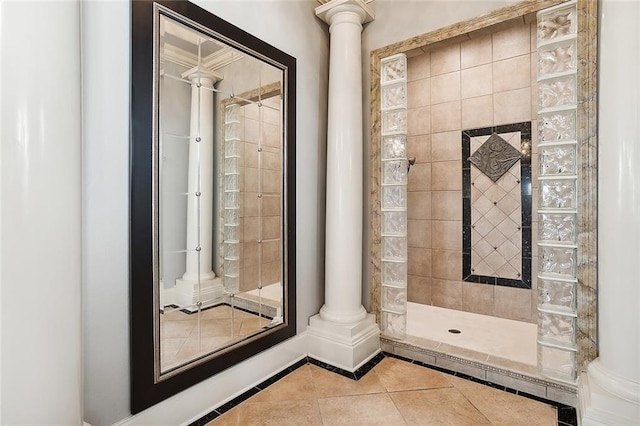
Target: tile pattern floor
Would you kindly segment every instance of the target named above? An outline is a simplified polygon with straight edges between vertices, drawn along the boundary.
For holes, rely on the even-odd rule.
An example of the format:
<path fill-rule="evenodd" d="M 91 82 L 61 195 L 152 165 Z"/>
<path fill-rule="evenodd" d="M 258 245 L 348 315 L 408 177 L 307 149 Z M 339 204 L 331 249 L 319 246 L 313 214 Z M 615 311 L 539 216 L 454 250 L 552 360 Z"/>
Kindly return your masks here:
<path fill-rule="evenodd" d="M 268 387 L 260 391 L 207 424 L 216 426 L 237 425 L 451 425 L 457 426 L 472 425 L 505 425 L 550 426 L 559 424 L 557 408 L 553 406 L 434 370 L 399 359 L 387 356 L 360 379 L 356 381 L 309 363 L 303 365 Z"/>

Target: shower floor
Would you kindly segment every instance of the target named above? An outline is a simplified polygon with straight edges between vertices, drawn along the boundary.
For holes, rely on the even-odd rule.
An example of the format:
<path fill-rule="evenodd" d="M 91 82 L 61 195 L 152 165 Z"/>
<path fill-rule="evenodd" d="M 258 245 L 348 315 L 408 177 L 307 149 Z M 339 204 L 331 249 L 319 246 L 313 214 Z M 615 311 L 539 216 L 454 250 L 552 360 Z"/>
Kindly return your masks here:
<path fill-rule="evenodd" d="M 407 306 L 407 335 L 476 352 L 482 354 L 486 354 L 486 361 L 504 359 L 531 366 L 537 366 L 537 325 L 529 323 L 476 314 L 409 302 Z M 449 330 L 459 330 L 459 334 L 450 333 Z"/>

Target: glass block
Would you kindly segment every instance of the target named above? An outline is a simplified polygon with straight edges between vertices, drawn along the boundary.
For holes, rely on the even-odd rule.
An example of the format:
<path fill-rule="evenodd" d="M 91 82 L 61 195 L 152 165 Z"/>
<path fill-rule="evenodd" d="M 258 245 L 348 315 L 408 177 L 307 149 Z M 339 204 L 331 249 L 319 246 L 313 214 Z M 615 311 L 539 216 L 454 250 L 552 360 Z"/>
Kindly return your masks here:
<path fill-rule="evenodd" d="M 539 44 L 551 41 L 566 36 L 577 34 L 577 15 L 575 5 L 550 12 L 542 12 L 538 14 L 537 33 L 537 38 Z"/>
<path fill-rule="evenodd" d="M 538 368 L 545 376 L 571 382 L 575 381 L 576 377 L 576 352 L 572 351 L 559 349 L 538 344 Z"/>
<path fill-rule="evenodd" d="M 382 232 L 385 234 L 397 234 L 406 235 L 407 231 L 407 215 L 405 211 L 387 211 L 382 213 Z"/>
<path fill-rule="evenodd" d="M 224 171 L 227 173 L 239 173 L 239 158 L 235 157 L 236 158 L 225 158 L 225 167 Z"/>
<path fill-rule="evenodd" d="M 237 242 L 240 240 L 239 233 L 239 225 L 235 224 L 225 224 L 224 227 L 224 241 L 229 242 Z"/>
<path fill-rule="evenodd" d="M 382 208 L 406 208 L 406 186 L 382 186 Z"/>
<path fill-rule="evenodd" d="M 406 287 L 407 271 L 407 267 L 406 262 L 388 262 L 382 261 L 382 283 L 392 285 Z"/>
<path fill-rule="evenodd" d="M 224 257 L 230 259 L 239 259 L 240 257 L 240 245 L 239 243 L 231 242 L 227 242 L 225 243 L 224 244 Z"/>
<path fill-rule="evenodd" d="M 554 113 L 540 114 L 538 118 L 538 130 L 539 142 L 567 141 L 576 140 L 576 115 L 575 111 L 563 111 Z"/>
<path fill-rule="evenodd" d="M 566 174 L 571 175 L 576 174 L 576 145 L 561 145 L 563 146 L 545 147 L 540 148 L 540 171 L 541 175 L 560 174 Z"/>
<path fill-rule="evenodd" d="M 576 183 L 575 179 L 557 180 L 545 180 L 547 179 L 539 181 L 540 193 L 540 208 L 575 208 L 576 204 Z"/>
<path fill-rule="evenodd" d="M 575 345 L 576 337 L 576 318 L 571 316 L 544 312 L 538 312 L 538 318 L 539 324 L 538 329 L 538 333 L 540 340 L 571 347 Z"/>
<path fill-rule="evenodd" d="M 230 105 L 226 107 L 225 114 L 225 121 L 226 123 L 233 122 L 238 122 L 240 118 L 240 109 L 239 105 Z"/>
<path fill-rule="evenodd" d="M 572 75 L 573 76 L 564 77 L 548 80 L 538 82 L 539 107 L 540 109 L 564 106 L 576 105 L 577 102 L 576 77 Z"/>
<path fill-rule="evenodd" d="M 227 208 L 239 207 L 239 191 L 227 191 L 224 195 L 224 207 Z"/>
<path fill-rule="evenodd" d="M 576 241 L 576 217 L 574 213 L 564 214 L 560 214 L 540 213 L 539 230 L 539 241 L 575 243 Z"/>
<path fill-rule="evenodd" d="M 239 278 L 240 277 L 236 276 L 225 275 L 224 277 L 223 284 L 226 292 L 234 294 L 238 293 L 240 288 L 239 283 Z"/>
<path fill-rule="evenodd" d="M 226 208 L 224 211 L 224 223 L 227 224 L 238 224 L 239 222 L 239 209 L 237 208 Z"/>
<path fill-rule="evenodd" d="M 382 258 L 390 260 L 407 260 L 407 242 L 406 237 L 385 236 L 387 237 L 382 237 Z"/>
<path fill-rule="evenodd" d="M 571 71 L 575 71 L 577 68 L 577 52 L 575 39 L 566 43 L 558 44 L 538 49 L 538 76 L 542 76 L 550 74 Z"/>
<path fill-rule="evenodd" d="M 576 307 L 576 295 L 575 288 L 576 284 L 572 282 L 559 281 L 550 279 L 538 279 L 539 303 L 541 305 L 551 305 L 565 309 L 569 311 L 575 311 Z"/>
<path fill-rule="evenodd" d="M 405 108 L 396 110 L 386 111 L 382 113 L 382 129 L 383 133 L 401 133 L 406 132 L 407 127 L 406 112 Z"/>
<path fill-rule="evenodd" d="M 402 159 L 406 158 L 406 135 L 394 135 L 392 136 L 386 136 L 383 138 L 382 157 L 383 160 L 388 159 L 396 159 L 394 158 Z"/>
<path fill-rule="evenodd" d="M 406 83 L 402 83 L 385 86 L 381 89 L 381 106 L 383 109 L 397 107 L 406 107 L 407 102 Z"/>
<path fill-rule="evenodd" d="M 240 155 L 239 150 L 241 142 L 238 140 L 226 140 L 225 143 L 225 157 L 237 157 Z"/>
<path fill-rule="evenodd" d="M 382 59 L 381 70 L 381 82 L 387 82 L 406 78 L 406 57 L 402 56 L 399 56 L 394 59 L 389 61 Z"/>
<path fill-rule="evenodd" d="M 575 277 L 576 265 L 576 251 L 574 248 L 554 247 L 543 247 L 538 247 L 539 253 L 539 264 L 540 272 L 543 273 L 555 274 L 569 278 Z"/>
<path fill-rule="evenodd" d="M 239 139 L 240 137 L 240 123 L 235 123 L 231 122 L 233 123 L 227 123 L 225 126 L 225 139 Z"/>
<path fill-rule="evenodd" d="M 383 287 L 382 290 L 382 308 L 392 310 L 398 312 L 406 312 L 406 304 L 407 300 L 405 288 Z"/>
<path fill-rule="evenodd" d="M 223 268 L 224 266 L 224 272 L 225 274 L 234 275 L 238 275 L 239 271 L 239 260 L 232 260 L 226 259 L 225 258 Z"/>
<path fill-rule="evenodd" d="M 401 160 L 397 161 L 382 161 L 382 184 L 402 185 L 406 185 L 407 179 L 408 168 L 408 164 L 406 160 Z"/>
<path fill-rule="evenodd" d="M 238 190 L 239 188 L 239 175 L 237 174 L 225 174 L 224 179 L 224 188 L 227 190 Z"/>
<path fill-rule="evenodd" d="M 402 314 L 403 315 L 396 314 L 389 312 L 381 312 L 381 319 L 382 333 L 387 336 L 401 339 L 406 336 L 406 315 Z"/>

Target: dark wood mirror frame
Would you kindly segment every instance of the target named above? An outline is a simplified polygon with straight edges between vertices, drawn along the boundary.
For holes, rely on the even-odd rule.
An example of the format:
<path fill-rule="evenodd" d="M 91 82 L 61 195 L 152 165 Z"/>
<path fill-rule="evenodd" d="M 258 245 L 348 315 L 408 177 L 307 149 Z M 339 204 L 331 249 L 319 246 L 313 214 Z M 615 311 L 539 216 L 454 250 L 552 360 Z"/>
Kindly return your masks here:
<path fill-rule="evenodd" d="M 296 59 L 188 1 L 171 1 L 131 0 L 131 27 L 132 31 L 131 60 L 130 127 L 130 282 L 131 413 L 135 414 L 179 392 L 295 335 L 296 331 L 295 248 L 295 205 Z M 154 94 L 158 89 L 154 84 L 154 3 L 161 5 L 219 35 L 221 40 L 252 56 L 261 55 L 276 63 L 283 72 L 283 107 L 285 112 L 283 158 L 283 170 L 285 174 L 283 181 L 283 279 L 285 291 L 284 324 L 272 332 L 262 334 L 233 348 L 161 381 L 155 380 L 155 334 L 154 311 L 157 307 L 154 296 L 153 192 L 155 188 L 153 172 L 154 122 Z"/>

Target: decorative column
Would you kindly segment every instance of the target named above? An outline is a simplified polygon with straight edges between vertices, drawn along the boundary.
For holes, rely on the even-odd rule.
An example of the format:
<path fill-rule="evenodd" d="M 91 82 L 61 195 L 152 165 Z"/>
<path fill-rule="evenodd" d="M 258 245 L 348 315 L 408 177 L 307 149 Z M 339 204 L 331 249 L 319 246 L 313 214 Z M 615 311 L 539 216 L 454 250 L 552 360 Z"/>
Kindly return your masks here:
<path fill-rule="evenodd" d="M 316 8 L 316 15 L 330 25 L 330 59 L 328 109 L 327 156 L 326 236 L 325 303 L 318 315 L 311 317 L 309 329 L 310 339 L 309 353 L 312 357 L 349 371 L 354 371 L 379 351 L 379 331 L 373 315 L 368 314 L 361 303 L 362 291 L 363 161 L 362 120 L 362 75 L 361 38 L 362 24 L 374 20 L 374 12 L 361 0 L 333 0 Z"/>
<path fill-rule="evenodd" d="M 640 187 L 640 145 L 639 141 L 640 129 L 638 101 L 640 92 L 640 60 L 637 55 L 627 55 L 640 49 L 640 32 L 637 23 L 640 18 L 640 3 L 604 1 L 598 4 L 601 10 L 599 77 L 598 228 L 598 329 L 599 357 L 589 364 L 588 371 L 579 377 L 579 414 L 582 426 L 603 425 L 637 425 L 640 420 L 640 312 L 638 308 L 640 301 L 640 287 L 635 277 L 640 259 Z"/>
<path fill-rule="evenodd" d="M 214 98 L 213 86 L 220 78 L 212 73 L 199 67 L 195 67 L 182 74 L 182 78 L 191 80 L 192 88 L 188 169 L 186 257 L 186 271 L 181 279 L 176 279 L 176 302 L 187 309 L 197 310 L 197 304 L 221 296 L 221 282 L 214 282 L 215 274 L 212 269 L 212 253 L 214 180 L 213 176 L 214 116 L 213 112 Z M 205 289 L 215 294 L 207 297 L 203 294 Z M 220 289 L 213 291 L 214 284 Z"/>

